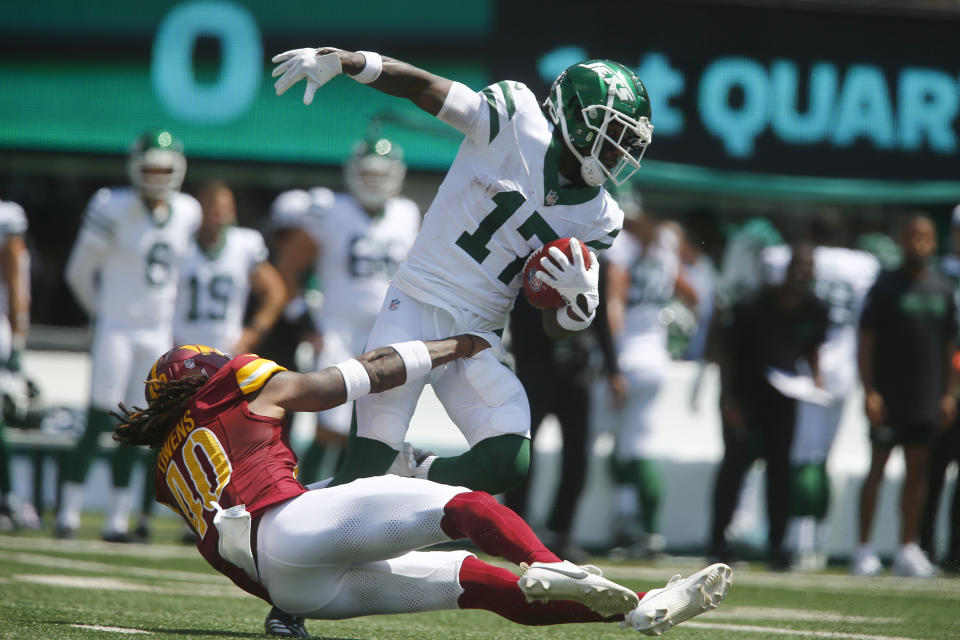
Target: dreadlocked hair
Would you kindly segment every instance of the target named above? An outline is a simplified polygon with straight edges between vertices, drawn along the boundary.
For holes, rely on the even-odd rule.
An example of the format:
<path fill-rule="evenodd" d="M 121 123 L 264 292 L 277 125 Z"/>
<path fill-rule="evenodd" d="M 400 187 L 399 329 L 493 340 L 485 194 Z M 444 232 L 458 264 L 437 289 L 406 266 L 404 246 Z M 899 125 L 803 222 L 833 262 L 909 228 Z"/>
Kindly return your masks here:
<path fill-rule="evenodd" d="M 205 376 L 191 376 L 176 380 L 168 381 L 157 379 L 145 381 L 155 393 L 155 397 L 149 401 L 147 409 L 136 407 L 129 408 L 122 403 L 118 404 L 122 413 L 110 412 L 120 423 L 114 427 L 113 439 L 125 445 L 147 445 L 151 448 L 159 448 L 165 436 L 180 418 L 196 391 L 208 381 Z"/>

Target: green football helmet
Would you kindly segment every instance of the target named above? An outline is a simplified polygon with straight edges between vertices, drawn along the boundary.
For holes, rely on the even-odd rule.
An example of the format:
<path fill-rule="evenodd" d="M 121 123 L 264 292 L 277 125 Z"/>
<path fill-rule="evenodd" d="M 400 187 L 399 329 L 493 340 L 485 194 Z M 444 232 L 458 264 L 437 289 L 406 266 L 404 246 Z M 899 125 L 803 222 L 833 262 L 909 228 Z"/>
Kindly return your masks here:
<path fill-rule="evenodd" d="M 599 186 L 609 178 L 618 186 L 627 181 L 640 166 L 640 160 L 652 138 L 651 109 L 646 89 L 636 74 L 624 65 L 608 60 L 589 60 L 569 67 L 554 81 L 544 106 L 549 119 L 560 128 L 567 147 L 581 163 L 581 176 L 589 186 Z M 603 155 L 609 157 L 611 149 L 619 154 L 615 164 L 609 168 L 601 159 Z"/>
<path fill-rule="evenodd" d="M 165 200 L 180 189 L 185 176 L 186 164 L 182 143 L 171 135 L 170 131 L 146 131 L 131 144 L 127 167 L 129 178 L 132 184 L 146 199 Z"/>
<path fill-rule="evenodd" d="M 385 138 L 361 140 L 354 145 L 353 152 L 344 167 L 344 176 L 347 187 L 350 192 L 364 208 L 370 211 L 380 211 L 388 200 L 400 194 L 406 174 L 406 165 L 403 159 L 402 149 L 396 144 Z"/>

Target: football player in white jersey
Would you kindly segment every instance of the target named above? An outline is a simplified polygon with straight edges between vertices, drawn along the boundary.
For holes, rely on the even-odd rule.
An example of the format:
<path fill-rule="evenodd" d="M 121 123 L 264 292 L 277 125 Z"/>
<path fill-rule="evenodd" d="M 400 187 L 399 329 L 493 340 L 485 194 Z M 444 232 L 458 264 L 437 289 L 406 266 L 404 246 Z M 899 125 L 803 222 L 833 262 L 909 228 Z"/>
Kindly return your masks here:
<path fill-rule="evenodd" d="M 418 206 L 411 200 L 401 196 L 406 170 L 401 149 L 386 138 L 358 141 L 343 169 L 348 193 L 339 193 L 323 188 L 290 191 L 279 195 L 273 207 L 274 218 L 281 224 L 295 221 L 276 263 L 292 299 L 299 294 L 306 273 L 311 271 L 323 288 L 324 301 L 313 321 L 322 334 L 322 346 L 317 355 L 315 366 L 319 370 L 343 360 L 351 354 L 362 352 L 381 307 L 391 279 L 413 245 L 420 227 L 421 215 Z M 320 480 L 319 471 L 327 450 L 346 447 L 354 404 L 350 402 L 318 414 L 315 438 L 300 462 L 300 475 L 308 482 Z"/>
<path fill-rule="evenodd" d="M 61 476 L 64 481 L 54 535 L 70 538 L 79 525 L 84 496 L 84 482 L 91 462 L 96 454 L 99 435 L 111 430 L 115 421 L 109 414 L 121 401 L 128 405 L 141 402 L 142 384 L 139 373 L 173 345 L 172 328 L 179 266 L 187 253 L 201 218 L 200 205 L 194 198 L 179 191 L 185 175 L 186 162 L 181 143 L 167 131 L 147 132 L 134 141 L 127 161 L 131 187 L 103 188 L 95 193 L 87 207 L 65 271 L 66 280 L 78 302 L 96 322 L 92 344 L 91 396 L 85 431 L 72 452 L 64 458 Z M 103 531 L 104 540 L 129 541 L 128 520 L 133 499 L 127 490 L 137 453 L 122 447 L 111 456 L 113 490 Z"/>
<path fill-rule="evenodd" d="M 668 330 L 662 311 L 674 297 L 693 308 L 697 302 L 696 292 L 684 278 L 680 254 L 681 230 L 671 223 L 659 223 L 643 213 L 638 205 L 623 203 L 628 216 L 623 227 L 627 231 L 608 252 L 607 305 L 611 327 L 616 343 L 619 367 L 627 383 L 625 396 L 615 403 L 610 414 L 616 433 L 616 445 L 611 462 L 614 478 L 619 486 L 618 508 L 624 510 L 636 491 L 645 538 L 629 552 L 637 551 L 645 555 L 661 553 L 665 547 L 660 521 L 661 480 L 651 447 L 656 427 L 651 420 L 652 404 L 661 386 L 671 357 L 668 348 Z"/>
<path fill-rule="evenodd" d="M 286 299 L 283 281 L 275 267 L 267 261 L 267 249 L 261 234 L 256 230 L 236 227 L 236 205 L 232 190 L 223 182 L 214 182 L 205 186 L 199 194 L 202 211 L 202 221 L 191 249 L 181 266 L 174 325 L 175 344 L 205 344 L 227 352 L 239 354 L 253 352 L 261 338 L 270 331 L 283 309 Z M 259 303 L 245 327 L 243 322 L 248 296 L 252 292 Z"/>
<path fill-rule="evenodd" d="M 791 448 L 793 511 L 795 517 L 791 524 L 791 535 L 796 545 L 798 568 L 810 570 L 825 567 L 826 528 L 823 523 L 828 510 L 830 485 L 826 467 L 827 458 L 838 429 L 845 405 L 857 382 L 857 330 L 859 318 L 866 296 L 880 270 L 880 264 L 874 256 L 864 251 L 835 246 L 837 236 L 836 221 L 827 214 L 814 219 L 811 229 L 811 237 L 814 243 L 814 292 L 829 308 L 829 325 L 825 341 L 819 349 L 819 369 L 823 387 L 833 398 L 827 406 L 798 401 L 794 438 Z M 782 281 L 791 257 L 791 248 L 785 244 L 765 248 L 762 257 L 767 280 L 774 284 Z"/>
<path fill-rule="evenodd" d="M 29 255 L 24 239 L 28 224 L 23 208 L 14 202 L 0 201 L 0 384 L 4 388 L 18 384 L 18 374 L 20 370 L 20 355 L 25 345 L 29 324 L 30 297 L 29 288 Z M 20 505 L 12 491 L 10 450 L 5 439 L 4 422 L 0 416 L 0 522 L 8 519 L 11 526 L 16 527 L 21 523 Z"/>
<path fill-rule="evenodd" d="M 496 343 L 520 287 L 523 266 L 528 254 L 556 238 L 574 237 L 596 250 L 608 248 L 620 230 L 623 213 L 601 186 L 608 178 L 620 185 L 634 173 L 652 134 L 649 99 L 642 84 L 633 71 L 613 61 L 593 60 L 571 66 L 559 76 L 542 104 L 524 84 L 503 80 L 477 92 L 464 85 L 376 53 L 310 48 L 286 52 L 274 57 L 277 94 L 306 79 L 305 104 L 310 104 L 317 89 L 341 72 L 386 94 L 405 98 L 466 136 L 426 216 L 414 247 L 396 273 L 366 347 L 371 348 L 399 340 L 426 339 L 456 331 L 480 333 Z M 405 461 L 415 476 L 497 493 L 516 485 L 525 477 L 529 463 L 529 406 L 520 381 L 498 359 L 494 349 L 435 371 L 429 380 L 452 420 L 464 435 L 471 449 L 458 457 L 429 457 L 418 465 L 397 458 L 397 451 L 408 452 L 404 438 L 424 380 L 357 402 L 357 428 L 334 484 L 381 473 Z M 538 272 L 568 301 L 566 306 L 543 313 L 546 326 L 554 336 L 585 329 L 592 321 L 598 301 L 596 259 L 588 269 L 581 260 L 562 259 L 560 267 Z"/>

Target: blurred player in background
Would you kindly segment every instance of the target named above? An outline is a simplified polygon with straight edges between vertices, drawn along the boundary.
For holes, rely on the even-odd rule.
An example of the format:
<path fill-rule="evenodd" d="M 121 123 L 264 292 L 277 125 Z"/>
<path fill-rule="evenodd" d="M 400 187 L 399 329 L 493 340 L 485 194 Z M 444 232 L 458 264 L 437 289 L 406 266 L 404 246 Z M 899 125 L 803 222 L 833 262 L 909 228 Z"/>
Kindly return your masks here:
<path fill-rule="evenodd" d="M 0 386 L 5 389 L 25 382 L 20 375 L 22 353 L 25 347 L 30 318 L 29 254 L 24 239 L 28 224 L 23 208 L 14 202 L 0 201 Z M 5 437 L 4 417 L 0 414 L 0 525 L 18 528 L 23 522 L 20 502 L 13 492 L 11 473 L 11 453 Z"/>
<path fill-rule="evenodd" d="M 716 476 L 713 500 L 713 517 L 708 551 L 713 558 L 731 558 L 731 552 L 725 535 L 739 498 L 744 476 L 756 459 L 763 458 L 766 464 L 766 502 L 769 525 L 768 542 L 768 560 L 771 570 L 789 569 L 790 560 L 783 543 L 791 510 L 790 456 L 796 418 L 796 398 L 774 382 L 773 369 L 798 381 L 806 368 L 810 395 L 823 394 L 816 386 L 819 380 L 818 351 L 825 338 L 828 322 L 828 307 L 810 291 L 815 267 L 812 245 L 795 246 L 782 283 L 761 288 L 739 302 L 732 310 L 723 347 L 721 403 L 724 433 L 724 455 Z"/>
<path fill-rule="evenodd" d="M 155 470 L 158 499 L 179 513 L 197 533 L 196 546 L 206 560 L 244 590 L 297 615 L 299 637 L 307 637 L 302 618 L 337 619 L 368 615 L 463 609 L 487 610 L 524 625 L 616 621 L 648 635 L 657 635 L 698 614 L 718 606 L 730 585 L 733 571 L 719 563 L 682 580 L 677 575 L 666 587 L 639 594 L 603 578 L 595 567 L 582 567 L 561 559 L 546 548 L 521 518 L 485 493 L 415 478 L 384 477 L 366 478 L 337 487 L 306 487 L 295 478 L 296 457 L 279 436 L 284 415 L 292 411 L 317 411 L 419 379 L 451 360 L 474 356 L 490 345 L 474 335 L 461 334 L 452 338 L 391 344 L 312 374 L 295 374 L 250 353 L 231 358 L 206 346 L 189 345 L 168 351 L 152 365 L 146 381 L 147 409 L 133 411 L 122 406 L 114 437 L 123 444 L 148 445 L 160 451 Z M 486 553 L 521 565 L 522 576 L 482 561 L 467 551 L 415 551 L 433 544 L 467 537 Z"/>
<path fill-rule="evenodd" d="M 955 418 L 949 428 L 938 433 L 935 438 L 932 448 L 927 496 L 921 525 L 920 540 L 921 547 L 933 562 L 937 557 L 935 539 L 936 523 L 947 470 L 951 463 L 960 464 L 960 419 Z M 952 573 L 960 573 L 960 482 L 955 482 L 952 498 L 949 502 L 950 506 L 946 555 L 941 564 L 944 569 Z M 940 263 L 940 270 L 954 285 L 955 299 L 960 301 L 960 204 L 953 209 L 951 224 L 952 240 L 952 251 L 943 257 Z M 960 365 L 960 350 L 954 354 L 952 365 L 956 376 Z M 957 394 L 957 389 L 952 389 L 953 394 Z"/>
<path fill-rule="evenodd" d="M 793 516 L 791 537 L 797 547 L 796 567 L 807 570 L 821 570 L 826 564 L 827 531 L 825 522 L 830 500 L 830 483 L 827 471 L 827 459 L 841 420 L 846 402 L 856 384 L 857 325 L 866 296 L 880 269 L 878 260 L 868 252 L 841 247 L 841 222 L 836 212 L 823 212 L 814 218 L 809 232 L 814 245 L 814 292 L 829 308 L 829 325 L 825 342 L 820 348 L 818 360 L 823 388 L 832 396 L 826 405 L 799 401 L 794 438 L 791 451 Z M 781 245 L 765 249 L 763 257 L 770 283 L 782 282 L 792 254 L 790 246 Z"/>
<path fill-rule="evenodd" d="M 232 353 L 248 353 L 254 351 L 263 337 L 270 331 L 283 309 L 286 299 L 283 281 L 275 267 L 267 261 L 267 249 L 261 234 L 256 230 L 236 227 L 236 207 L 233 191 L 223 182 L 211 182 L 198 193 L 203 216 L 193 246 L 181 265 L 173 333 L 176 344 L 201 343 Z M 258 302 L 245 327 L 244 314 L 251 292 Z"/>
<path fill-rule="evenodd" d="M 668 348 L 668 330 L 662 311 L 675 296 L 693 309 L 697 303 L 697 294 L 684 277 L 680 256 L 681 230 L 673 224 L 658 222 L 647 213 L 638 201 L 623 201 L 625 215 L 624 233 L 608 252 L 607 304 L 611 329 L 616 341 L 618 364 L 626 382 L 625 393 L 607 414 L 614 427 L 616 445 L 610 462 L 618 492 L 617 499 L 618 521 L 623 527 L 614 542 L 631 555 L 654 555 L 664 552 L 666 543 L 660 523 L 662 487 L 659 469 L 653 459 L 652 447 L 656 426 L 652 421 L 652 405 L 663 382 L 671 357 Z M 635 546 L 624 516 L 633 512 L 634 498 L 639 498 L 639 514 L 645 534 Z"/>
<path fill-rule="evenodd" d="M 384 93 L 407 99 L 464 134 L 465 139 L 424 220 L 423 227 L 406 262 L 399 267 L 367 345 L 370 349 L 396 340 L 427 339 L 460 332 L 478 332 L 496 343 L 521 285 L 521 273 L 526 257 L 545 243 L 561 237 L 573 237 L 598 250 L 610 247 L 623 222 L 620 208 L 601 186 L 608 178 L 621 185 L 633 174 L 651 137 L 650 107 L 645 88 L 633 72 L 616 62 L 595 60 L 571 66 L 555 82 L 543 105 L 522 83 L 503 81 L 476 92 L 462 84 L 372 52 L 351 52 L 327 48 L 294 50 L 274 57 L 277 94 L 306 79 L 305 103 L 310 104 L 317 89 L 342 71 Z M 429 378 L 436 394 L 472 449 L 452 458 L 429 457 L 408 472 L 419 477 L 496 493 L 517 485 L 525 477 L 529 463 L 529 406 L 521 382 L 497 358 L 494 350 L 448 365 Z M 357 428 L 334 484 L 385 472 L 407 448 L 403 441 L 424 380 L 357 402 Z M 545 325 L 554 336 L 585 330 L 592 323 L 598 301 L 596 260 L 589 269 L 564 261 L 546 281 L 562 294 L 568 305 L 543 313 Z M 580 246 L 572 241 L 574 256 Z"/>
<path fill-rule="evenodd" d="M 181 143 L 167 131 L 147 132 L 134 141 L 128 160 L 128 172 L 132 187 L 104 188 L 96 192 L 88 205 L 64 273 L 73 294 L 95 323 L 91 355 L 91 396 L 85 431 L 73 451 L 62 458 L 61 476 L 64 482 L 55 528 L 57 537 L 71 537 L 79 525 L 84 498 L 84 484 L 90 464 L 97 453 L 99 434 L 111 431 L 115 421 L 108 413 L 119 402 L 140 403 L 141 375 L 159 355 L 172 347 L 173 317 L 179 266 L 187 254 L 201 218 L 200 204 L 191 196 L 179 192 L 187 166 Z M 137 451 L 123 447 L 112 454 L 112 492 L 102 535 L 106 541 L 131 541 L 128 522 L 132 501 L 128 488 Z"/>
<path fill-rule="evenodd" d="M 893 572 L 898 575 L 931 578 L 937 571 L 918 544 L 919 529 L 925 499 L 930 445 L 939 430 L 948 429 L 956 414 L 956 401 L 951 393 L 957 383 L 952 361 L 956 345 L 958 322 L 952 284 L 929 264 L 937 245 L 934 223 L 925 214 L 913 214 L 901 229 L 902 263 L 898 269 L 881 273 L 868 294 L 859 325 L 858 367 L 865 393 L 865 411 L 870 425 L 871 459 L 869 471 L 860 491 L 859 546 L 851 559 L 851 571 L 857 575 L 875 575 L 884 569 L 870 542 L 878 492 L 888 458 L 894 447 L 903 447 L 905 474 L 900 498 L 901 520 L 900 536 L 901 546 L 894 557 Z"/>
<path fill-rule="evenodd" d="M 323 289 L 324 299 L 314 325 L 321 329 L 322 345 L 315 362 L 316 369 L 322 369 L 363 350 L 396 269 L 413 245 L 421 220 L 419 208 L 412 200 L 401 196 L 406 170 L 401 149 L 387 138 L 375 138 L 358 142 L 343 169 L 348 193 L 336 193 L 324 188 L 290 191 L 280 195 L 274 205 L 274 217 L 291 221 L 289 235 L 277 259 L 277 267 L 288 288 L 291 301 L 300 295 L 306 275 L 309 271 Z M 301 460 L 300 474 L 308 482 L 320 480 L 320 468 L 328 447 L 346 448 L 354 403 L 347 403 L 317 415 L 315 438 Z"/>

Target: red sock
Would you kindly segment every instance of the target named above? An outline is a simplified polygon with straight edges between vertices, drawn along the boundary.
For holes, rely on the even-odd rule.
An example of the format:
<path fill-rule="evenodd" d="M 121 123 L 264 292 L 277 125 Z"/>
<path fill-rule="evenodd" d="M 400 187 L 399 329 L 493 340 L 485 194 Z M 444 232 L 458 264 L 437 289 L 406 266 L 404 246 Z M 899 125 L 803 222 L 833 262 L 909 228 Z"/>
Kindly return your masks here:
<path fill-rule="evenodd" d="M 517 564 L 524 562 L 559 562 L 560 558 L 547 549 L 530 528 L 516 513 L 499 503 L 487 493 L 478 491 L 459 494 L 449 501 L 444 508 L 445 513 L 440 524 L 443 531 L 452 539 L 467 537 L 486 553 L 502 557 Z"/>
<path fill-rule="evenodd" d="M 558 601 L 546 603 L 528 603 L 517 584 L 518 577 L 508 570 L 485 563 L 474 557 L 468 557 L 463 561 L 459 574 L 459 581 L 464 590 L 458 600 L 458 606 L 462 609 L 480 609 L 493 612 L 516 623 L 526 625 L 544 625 L 568 623 L 607 622 L 623 620 L 624 615 L 617 615 L 605 618 L 581 604 L 573 601 Z"/>

